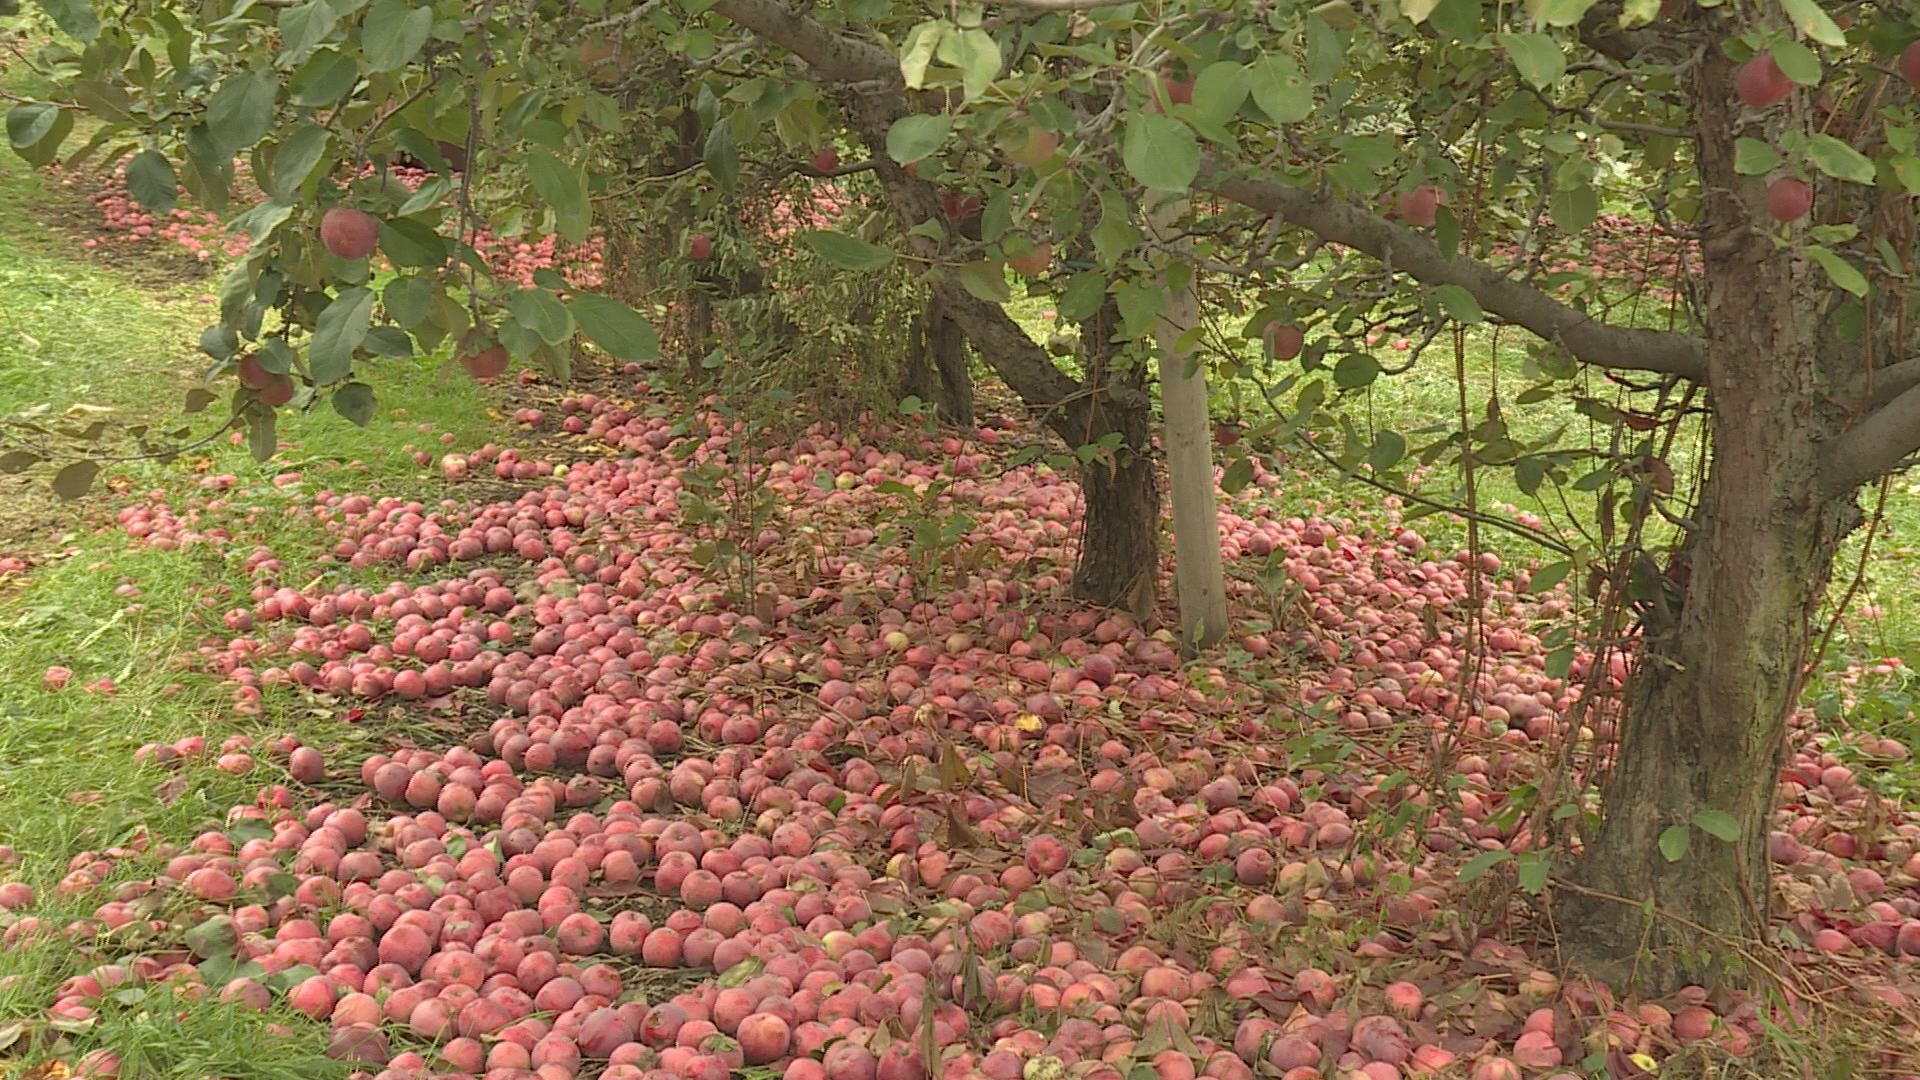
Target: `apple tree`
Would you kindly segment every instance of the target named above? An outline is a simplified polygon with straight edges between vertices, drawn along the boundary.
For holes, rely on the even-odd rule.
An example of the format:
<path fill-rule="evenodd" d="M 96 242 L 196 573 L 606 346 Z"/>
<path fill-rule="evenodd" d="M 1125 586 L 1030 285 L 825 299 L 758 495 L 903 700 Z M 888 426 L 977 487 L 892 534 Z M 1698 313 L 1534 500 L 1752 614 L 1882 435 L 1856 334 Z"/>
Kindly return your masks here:
<path fill-rule="evenodd" d="M 103 119 L 95 148 L 137 151 L 138 189 L 163 202 L 177 179 L 210 203 L 224 198 L 235 155 L 247 157 L 267 196 L 235 218 L 257 243 L 228 282 L 208 352 L 236 368 L 246 355 L 337 403 L 362 358 L 456 338 L 559 364 L 576 328 L 620 356 L 650 352 L 651 332 L 623 305 L 558 289 L 490 287 L 458 241 L 480 183 L 575 235 L 591 224 L 596 199 L 650 197 L 611 168 L 607 147 L 644 123 L 583 77 L 579 41 L 598 35 L 633 57 L 677 57 L 706 124 L 700 163 L 713 180 L 836 140 L 871 170 L 893 231 L 814 230 L 807 242 L 850 275 L 907 262 L 1001 380 L 1085 459 L 1086 537 L 1075 589 L 1104 603 L 1150 598 L 1159 524 L 1149 393 L 1158 368 L 1182 562 L 1204 541 L 1214 495 L 1202 379 L 1235 374 L 1247 351 L 1298 362 L 1266 394 L 1280 412 L 1248 442 L 1291 443 L 1385 482 L 1417 463 L 1511 469 L 1520 488 L 1591 499 L 1599 530 L 1552 569 L 1637 612 L 1631 669 L 1616 708 L 1602 813 L 1571 842 L 1550 891 L 1564 953 L 1593 971 L 1658 990 L 1725 978 L 1764 931 L 1769 902 L 1766 838 L 1784 740 L 1839 544 L 1862 520 L 1857 494 L 1920 454 L 1920 364 L 1907 285 L 1920 183 L 1920 25 L 1903 5 L 1825 0 L 1526 0 L 1270 0 L 1254 4 L 1029 0 L 923 9 L 877 0 L 800 7 L 780 0 L 672 0 L 573 4 L 315 0 L 175 6 L 134 0 L 106 21 L 83 0 L 44 3 L 72 43 L 56 57 L 67 97 L 16 106 L 7 123 L 16 149 L 49 161 L 81 110 Z M 1521 438 L 1496 410 L 1422 447 L 1403 433 L 1358 424 L 1342 404 L 1444 342 L 1486 329 L 1526 342 L 1519 405 L 1560 398 L 1611 433 L 1597 449 Z M 1572 258 L 1610 202 L 1700 251 L 1700 265 L 1656 318 Z M 345 203 L 377 217 L 377 249 L 400 273 L 376 294 L 365 265 L 322 243 L 322 215 Z M 1080 334 L 1050 353 L 1009 317 L 1009 265 Z M 461 181 L 395 191 L 380 167 L 399 151 L 436 163 L 451 146 L 470 159 Z M 1707 460 L 1696 489 L 1677 484 L 1668 457 L 1675 425 L 1705 409 Z M 1216 636 L 1207 570 L 1181 596 L 1184 622 Z M 1366 341 L 1382 331 L 1420 343 L 1390 369 Z M 1225 483 L 1243 487 L 1250 470 L 1234 460 Z M 234 407 L 267 410 L 245 387 Z"/>
<path fill-rule="evenodd" d="M 1182 282 L 1203 279 L 1211 303 L 1253 309 L 1242 330 L 1280 355 L 1304 346 L 1279 435 L 1328 422 L 1332 399 L 1386 374 L 1360 339 L 1385 325 L 1428 341 L 1482 323 L 1528 338 L 1524 402 L 1561 394 L 1618 434 L 1602 454 L 1520 443 L 1496 414 L 1427 449 L 1427 459 L 1513 469 L 1519 484 L 1595 492 L 1604 545 L 1620 518 L 1672 520 L 1674 536 L 1610 559 L 1577 550 L 1565 565 L 1638 611 L 1636 658 L 1622 696 L 1604 815 L 1577 844 L 1552 893 L 1565 952 L 1594 971 L 1658 988 L 1724 978 L 1763 931 L 1769 903 L 1766 839 L 1786 730 L 1839 543 L 1863 520 L 1856 494 L 1920 453 L 1920 372 L 1906 283 L 1915 223 L 1920 26 L 1898 5 L 1557 0 L 1503 6 L 1465 0 L 1239 6 L 1018 0 L 922 20 L 864 4 L 800 13 L 776 0 L 715 0 L 706 15 L 745 27 L 837 98 L 853 131 L 888 152 L 879 173 L 909 232 L 937 218 L 925 162 L 993 187 L 1010 212 L 980 258 L 1005 257 L 1025 230 L 1094 258 L 1055 286 L 1065 307 L 1113 304 L 1124 340 L 1160 337 L 1166 355 L 1187 335 Z M 1574 250 L 1606 200 L 1619 198 L 1701 253 L 1702 267 L 1660 320 L 1637 316 L 1590 273 L 1544 265 L 1555 248 Z M 948 255 L 943 290 L 975 341 L 993 340 L 997 275 Z M 1674 485 L 1665 429 L 1704 404 L 1709 458 L 1696 497 Z M 1378 430 L 1345 455 L 1355 467 L 1390 476 L 1409 454 L 1405 434 Z M 1584 391 L 1589 370 L 1641 389 L 1642 414 Z M 1036 171 L 1016 163 L 1035 141 L 1059 156 Z M 1186 200 L 1171 230 L 1161 216 L 1168 194 Z M 913 255 L 941 261 L 932 236 Z"/>

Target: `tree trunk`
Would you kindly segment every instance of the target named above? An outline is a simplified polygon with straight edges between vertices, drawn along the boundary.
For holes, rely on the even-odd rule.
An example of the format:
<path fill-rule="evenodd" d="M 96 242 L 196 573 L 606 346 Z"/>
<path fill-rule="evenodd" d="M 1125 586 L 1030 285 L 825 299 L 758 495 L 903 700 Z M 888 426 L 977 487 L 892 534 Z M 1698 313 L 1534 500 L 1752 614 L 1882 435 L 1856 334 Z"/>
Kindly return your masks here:
<path fill-rule="evenodd" d="M 1692 566 L 1676 613 L 1649 623 L 1626 693 L 1617 757 L 1606 789 L 1605 821 L 1554 901 L 1563 952 L 1592 975 L 1654 993 L 1741 977 L 1741 953 L 1763 940 L 1771 880 L 1766 845 L 1789 718 L 1799 693 L 1814 615 L 1826 591 L 1837 546 L 1861 517 L 1851 492 L 1839 496 L 1822 486 L 1820 447 L 1838 425 L 1822 402 L 1818 344 L 1823 313 L 1804 299 L 1821 291 L 1816 269 L 1789 250 L 1776 249 L 1765 228 L 1764 187 L 1733 170 L 1733 142 L 1746 122 L 1727 96 L 1734 82 L 1732 62 L 1716 49 L 1707 49 L 1695 74 L 1708 316 L 1707 366 L 1713 404 L 1711 465 L 1683 556 Z M 1676 861 L 1661 853 L 1660 837 L 1672 827 L 1685 830 L 1687 849 Z M 1730 842 L 1713 836 L 1730 822 L 1738 834 Z"/>
<path fill-rule="evenodd" d="M 915 319 L 909 337 L 908 352 L 903 372 L 902 392 L 933 405 L 940 421 L 962 427 L 971 427 L 975 422 L 971 381 L 967 363 L 965 333 L 943 310 L 937 295 L 929 299 L 923 314 Z"/>
<path fill-rule="evenodd" d="M 1179 261 L 1160 276 L 1168 298 L 1154 332 L 1158 347 L 1163 420 L 1163 445 L 1167 457 L 1173 514 L 1175 576 L 1183 644 L 1191 651 L 1207 648 L 1224 638 L 1229 627 L 1211 446 L 1213 437 L 1204 367 L 1197 363 L 1189 333 L 1200 324 L 1200 306 L 1190 262 Z M 1186 213 L 1188 201 L 1165 192 L 1148 191 L 1147 235 L 1170 246 L 1182 261 L 1190 252 L 1190 242 L 1175 236 L 1179 221 Z"/>
<path fill-rule="evenodd" d="M 975 422 L 972 385 L 968 367 L 967 344 L 964 332 L 939 306 L 937 298 L 930 302 L 928 344 L 937 378 L 938 390 L 935 400 L 941 419 L 958 426 L 971 427 Z"/>
<path fill-rule="evenodd" d="M 1081 468 L 1080 477 L 1085 508 L 1081 545 L 1072 580 L 1073 596 L 1128 612 L 1137 619 L 1146 620 L 1155 606 L 1159 554 L 1160 492 L 1150 456 L 1127 451 L 1110 463 L 1097 461 Z"/>
<path fill-rule="evenodd" d="M 1120 356 L 1121 344 L 1115 338 L 1120 316 L 1111 298 L 1080 326 L 1081 349 L 1087 372 L 1085 386 L 1099 388 L 1095 417 L 1121 438 L 1111 457 L 1086 463 L 1079 469 L 1084 505 L 1082 537 L 1073 578 L 1074 597 L 1123 610 L 1143 621 L 1150 616 L 1157 602 L 1160 560 L 1161 494 L 1151 446 L 1151 400 L 1147 390 L 1145 364 Z M 1063 438 L 1070 446 L 1079 445 L 1073 433 L 1062 431 Z"/>
<path fill-rule="evenodd" d="M 938 268 L 927 279 L 942 308 L 993 370 L 1069 447 L 1079 447 L 1117 434 L 1119 443 L 1110 460 L 1098 460 L 1081 471 L 1086 504 L 1083 542 L 1071 589 L 1077 598 L 1144 614 L 1151 609 L 1157 581 L 1158 491 L 1149 456 L 1150 399 L 1140 387 L 1138 365 L 1127 371 L 1110 371 L 1112 300 L 1096 316 L 1098 333 L 1084 336 L 1088 377 L 1083 384 L 1069 377 L 999 305 L 971 295 L 952 274 L 939 267 L 945 244 L 912 231 L 923 223 L 943 219 L 933 186 L 910 176 L 885 153 L 874 154 L 875 176 L 885 190 L 889 207 L 912 252 Z M 841 100 L 854 129 L 870 147 L 884 147 L 891 124 L 907 112 L 903 100 L 888 95 L 847 94 Z"/>

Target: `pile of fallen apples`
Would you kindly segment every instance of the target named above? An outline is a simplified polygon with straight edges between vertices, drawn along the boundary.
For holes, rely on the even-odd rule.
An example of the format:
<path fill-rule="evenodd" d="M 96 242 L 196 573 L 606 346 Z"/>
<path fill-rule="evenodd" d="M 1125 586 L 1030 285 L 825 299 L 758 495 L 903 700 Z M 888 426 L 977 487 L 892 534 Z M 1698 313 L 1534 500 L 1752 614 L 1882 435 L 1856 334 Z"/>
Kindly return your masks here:
<path fill-rule="evenodd" d="M 0 884 L 4 944 L 62 933 L 96 965 L 62 985 L 49 1019 L 81 1032 L 118 988 L 150 987 L 330 1028 L 330 1053 L 375 1078 L 706 1080 L 778 1074 L 789 1080 L 1172 1080 L 1652 1077 L 1674 1052 L 1745 1053 L 1792 1014 L 1758 998 L 1693 990 L 1665 1002 L 1633 1002 L 1553 974 L 1550 944 L 1502 938 L 1459 919 L 1458 869 L 1474 853 L 1541 846 L 1509 798 L 1575 739 L 1576 761 L 1604 751 L 1613 721 L 1597 709 L 1577 728 L 1567 719 L 1592 657 L 1550 678 L 1540 638 L 1575 602 L 1562 588 L 1535 593 L 1494 555 L 1436 554 L 1416 531 L 1278 514 L 1243 495 L 1221 517 L 1246 633 L 1216 666 L 1183 666 L 1168 632 L 1064 601 L 1080 514 L 1077 487 L 1044 467 L 1004 467 L 997 429 L 975 438 L 817 430 L 745 460 L 741 434 L 716 417 L 687 424 L 606 395 L 577 392 L 551 407 L 561 433 L 619 448 L 617 460 L 587 454 L 550 485 L 477 506 L 318 491 L 302 507 L 334 540 L 320 560 L 403 580 L 310 585 L 313 560 L 260 548 L 246 561 L 259 583 L 196 657 L 256 713 L 303 695 L 373 725 L 389 710 L 423 710 L 470 737 L 351 756 L 290 738 L 192 737 L 138 751 L 158 769 L 262 775 L 260 796 L 184 846 L 78 855 L 58 891 L 100 900 L 90 919 L 53 926 L 23 883 Z M 1784 774 L 1772 851 L 1805 954 L 1839 954 L 1806 970 L 1863 1007 L 1910 1003 L 1920 938 L 1920 826 L 1817 747 L 1808 716 Z M 765 489 L 776 520 L 736 540 L 754 562 L 751 577 L 711 575 L 698 556 L 720 525 L 686 521 L 703 463 Z M 244 535 L 245 488 L 222 484 L 129 507 L 122 526 L 147 544 Z M 915 580 L 908 508 L 938 482 L 934 512 L 971 516 L 938 581 Z M 442 458 L 524 481 L 526 457 L 491 448 Z M 1860 1068 L 1913 1075 L 1912 1030 L 1889 1030 L 1885 1054 Z M 158 859 L 151 879 L 102 885 L 122 858 Z M 1426 788 L 1434 753 L 1450 754 L 1449 788 Z M 95 1050 L 81 1075 L 118 1075 L 112 1054 Z M 1599 678 L 1618 685 L 1627 660 L 1611 655 Z M 1261 468 L 1249 492 L 1286 484 Z"/>

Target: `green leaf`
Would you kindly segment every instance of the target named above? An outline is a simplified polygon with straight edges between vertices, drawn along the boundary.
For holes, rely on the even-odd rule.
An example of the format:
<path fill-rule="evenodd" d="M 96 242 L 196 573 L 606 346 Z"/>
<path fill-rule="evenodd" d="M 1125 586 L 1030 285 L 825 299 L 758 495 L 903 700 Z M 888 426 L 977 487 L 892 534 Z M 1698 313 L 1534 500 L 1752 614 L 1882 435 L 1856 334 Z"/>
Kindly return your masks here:
<path fill-rule="evenodd" d="M 1533 33 L 1500 33 L 1497 38 L 1525 80 L 1537 90 L 1543 90 L 1564 76 L 1567 64 L 1565 56 L 1558 41 L 1548 35 Z"/>
<path fill-rule="evenodd" d="M 332 405 L 337 413 L 357 426 L 365 426 L 376 412 L 377 402 L 373 387 L 361 382 L 350 382 L 339 388 L 332 396 Z"/>
<path fill-rule="evenodd" d="M 1572 569 L 1572 561 L 1562 560 L 1543 567 L 1531 575 L 1528 591 L 1536 594 L 1548 591 L 1565 579 Z"/>
<path fill-rule="evenodd" d="M 1738 822 L 1730 813 L 1719 810 L 1705 810 L 1695 814 L 1692 819 L 1693 824 L 1711 836 L 1726 842 L 1735 842 L 1740 837 L 1740 828 Z"/>
<path fill-rule="evenodd" d="M 609 297 L 593 293 L 582 293 L 574 297 L 569 306 L 574 318 L 586 336 L 611 356 L 624 361 L 647 361 L 659 358 L 660 348 L 655 331 L 646 319 L 627 305 Z"/>
<path fill-rule="evenodd" d="M 297 129 L 281 144 L 273 162 L 272 191 L 280 199 L 289 202 L 296 202 L 301 188 L 313 174 L 326 152 L 331 135 L 326 129 L 309 123 Z"/>
<path fill-rule="evenodd" d="M 47 103 L 29 102 L 14 106 L 7 115 L 6 126 L 10 144 L 16 149 L 24 149 L 34 146 L 54 130 L 60 114 L 60 107 Z"/>
<path fill-rule="evenodd" d="M 1129 220 L 1129 203 L 1117 191 L 1102 191 L 1100 198 L 1102 217 L 1091 232 L 1097 258 L 1104 266 L 1112 266 L 1141 242 L 1142 236 Z"/>
<path fill-rule="evenodd" d="M 1368 463 L 1376 474 L 1387 472 L 1404 459 L 1407 449 L 1406 438 L 1397 432 L 1387 430 L 1379 433 L 1369 454 Z"/>
<path fill-rule="evenodd" d="M 904 166 L 924 159 L 940 147 L 951 133 L 952 119 L 944 114 L 914 114 L 899 118 L 890 126 L 886 138 L 886 149 L 891 158 Z"/>
<path fill-rule="evenodd" d="M 1341 358 L 1337 363 L 1334 370 L 1334 381 L 1341 389 L 1350 390 L 1362 388 L 1372 384 L 1379 376 L 1381 368 L 1377 360 L 1366 353 L 1349 353 Z"/>
<path fill-rule="evenodd" d="M 719 123 L 712 128 L 703 146 L 702 161 L 723 191 L 730 192 L 737 186 L 740 169 L 740 161 L 737 147 L 729 124 Z"/>
<path fill-rule="evenodd" d="M 445 264 L 449 254 L 448 241 L 430 226 L 419 220 L 398 217 L 382 220 L 379 227 L 381 252 L 399 268 L 435 268 Z"/>
<path fill-rule="evenodd" d="M 1454 284 L 1442 284 L 1433 290 L 1436 299 L 1448 316 L 1460 322 L 1471 324 L 1483 321 L 1484 311 L 1476 298 L 1462 286 Z"/>
<path fill-rule="evenodd" d="M 264 462 L 272 458 L 277 450 L 277 416 L 274 410 L 260 407 L 249 413 L 248 428 L 248 445 L 251 456 L 258 462 Z"/>
<path fill-rule="evenodd" d="M 430 310 L 433 288 L 432 282 L 423 276 L 395 277 L 384 289 L 382 297 L 388 316 L 401 326 L 410 328 L 424 322 Z"/>
<path fill-rule="evenodd" d="M 1748 176 L 1763 175 L 1778 167 L 1782 159 L 1780 154 L 1770 143 L 1748 137 L 1740 137 L 1735 140 L 1735 169 L 1738 174 Z"/>
<path fill-rule="evenodd" d="M 166 156 L 157 150 L 148 149 L 134 156 L 126 165 L 126 184 L 129 191 L 142 206 L 154 214 L 167 214 L 178 202 L 178 179 Z"/>
<path fill-rule="evenodd" d="M 427 42 L 432 29 L 433 12 L 431 5 L 414 7 L 405 0 L 374 0 L 365 17 L 362 35 L 362 44 L 367 70 L 376 73 L 394 71 L 408 64 Z"/>
<path fill-rule="evenodd" d="M 316 385 L 326 385 L 345 379 L 351 370 L 353 354 L 368 334 L 375 300 L 373 292 L 364 286 L 342 291 L 318 316 L 310 345 L 308 361 L 311 378 Z"/>
<path fill-rule="evenodd" d="M 1193 131 L 1175 119 L 1155 113 L 1139 112 L 1130 117 L 1123 137 L 1122 153 L 1127 171 L 1139 182 L 1150 188 L 1170 192 L 1185 192 L 1197 175 L 1200 162 L 1200 149 Z"/>
<path fill-rule="evenodd" d="M 1417 25 L 1425 21 L 1428 17 L 1439 4 L 1439 0 L 1401 0 L 1400 7 L 1401 15 Z"/>
<path fill-rule="evenodd" d="M 373 356 L 398 359 L 403 359 L 413 355 L 413 343 L 408 334 L 396 325 L 378 325 L 371 328 L 361 347 Z"/>
<path fill-rule="evenodd" d="M 1670 863 L 1677 862 L 1686 855 L 1690 841 L 1690 829 L 1685 825 L 1673 825 L 1663 830 L 1658 839 L 1657 844 L 1662 856 Z"/>
<path fill-rule="evenodd" d="M 66 465 L 56 473 L 52 481 L 52 487 L 56 495 L 64 501 L 71 501 L 79 498 L 87 493 L 99 471 L 99 465 L 89 460 L 83 460 Z"/>
<path fill-rule="evenodd" d="M 947 26 L 942 20 L 930 20 L 919 24 L 910 32 L 901 52 L 900 65 L 905 84 L 910 89 L 918 90 L 924 86 L 926 69 L 930 66 Z"/>
<path fill-rule="evenodd" d="M 967 101 L 973 101 L 983 97 L 999 73 L 1003 62 L 999 44 L 985 29 L 975 27 L 961 31 L 945 33 L 940 37 L 937 48 L 937 55 L 940 60 L 961 70 L 964 96 Z"/>
<path fill-rule="evenodd" d="M 1584 231 L 1596 220 L 1600 206 L 1598 194 L 1590 184 L 1581 183 L 1574 186 L 1555 190 L 1550 194 L 1549 207 L 1556 228 L 1567 234 L 1576 234 Z"/>
<path fill-rule="evenodd" d="M 101 25 L 90 0 L 39 0 L 39 5 L 62 31 L 82 43 L 91 43 L 98 37 Z"/>
<path fill-rule="evenodd" d="M 1241 457 L 1228 464 L 1222 474 L 1221 489 L 1225 494 L 1234 495 L 1245 489 L 1252 481 L 1254 476 L 1253 461 L 1247 457 Z"/>
<path fill-rule="evenodd" d="M 1192 96 L 1193 108 L 1207 120 L 1216 124 L 1223 124 L 1235 116 L 1247 98 L 1250 90 L 1250 77 L 1245 67 L 1239 63 L 1222 60 L 1209 65 L 1201 71 L 1196 80 Z"/>
<path fill-rule="evenodd" d="M 579 169 L 568 165 L 551 152 L 544 149 L 534 149 L 527 161 L 528 174 L 535 191 L 555 212 L 557 225 L 562 236 L 570 242 L 579 243 L 587 238 L 591 222 L 591 207 L 587 194 L 585 178 Z"/>
<path fill-rule="evenodd" d="M 1096 271 L 1084 271 L 1074 275 L 1068 282 L 1067 286 L 1056 302 L 1056 309 L 1061 319 L 1072 322 L 1078 322 L 1090 317 L 1098 310 L 1106 295 L 1107 279 Z"/>
<path fill-rule="evenodd" d="M 959 280 L 964 288 L 975 297 L 991 303 L 1005 303 L 1011 296 L 1003 264 L 994 260 L 980 260 L 962 265 L 956 271 Z"/>
<path fill-rule="evenodd" d="M 1838 254 L 1823 246 L 1810 244 L 1806 248 L 1808 256 L 1818 263 L 1836 286 L 1857 297 L 1864 297 L 1870 285 L 1863 273 Z"/>
<path fill-rule="evenodd" d="M 538 336 L 541 341 L 556 346 L 566 341 L 574 330 L 573 318 L 566 306 L 550 291 L 536 288 L 518 290 L 509 302 L 509 309 L 515 321 Z"/>
<path fill-rule="evenodd" d="M 1626 0 L 1622 7 L 1619 22 L 1623 29 L 1632 29 L 1649 24 L 1658 16 L 1661 0 Z"/>
<path fill-rule="evenodd" d="M 1312 86 L 1292 57 L 1276 53 L 1270 53 L 1248 66 L 1248 80 L 1251 94 L 1257 105 L 1276 124 L 1300 123 L 1311 114 L 1313 106 Z"/>
<path fill-rule="evenodd" d="M 1571 27 L 1577 25 L 1597 0 L 1530 0 L 1528 8 L 1534 19 L 1544 25 L 1558 27 Z"/>
<path fill-rule="evenodd" d="M 1531 893 L 1538 893 L 1545 887 L 1551 868 L 1551 863 L 1548 857 L 1539 852 L 1530 852 L 1516 860 L 1517 879 L 1522 888 Z"/>
<path fill-rule="evenodd" d="M 299 56 L 323 42 L 335 29 L 339 17 L 332 4 L 325 0 L 305 0 L 305 2 L 282 10 L 278 19 L 282 51 L 288 56 Z"/>
<path fill-rule="evenodd" d="M 822 259 L 837 267 L 861 272 L 877 270 L 889 264 L 894 254 L 891 249 L 869 243 L 851 235 L 833 230 L 811 230 L 800 234 L 800 239 Z"/>
<path fill-rule="evenodd" d="M 209 134 L 216 145 L 229 155 L 236 155 L 254 146 L 271 127 L 278 90 L 278 82 L 267 73 L 254 72 L 232 76 L 207 100 L 206 123 Z"/>
<path fill-rule="evenodd" d="M 287 374 L 291 372 L 294 356 L 293 352 L 283 338 L 273 337 L 263 342 L 255 356 L 262 369 L 272 374 Z"/>
<path fill-rule="evenodd" d="M 1457 879 L 1461 884 L 1469 883 L 1481 876 L 1494 867 L 1514 857 L 1510 851 L 1496 849 L 1481 852 L 1463 865 L 1458 874 Z"/>
<path fill-rule="evenodd" d="M 336 101 L 351 89 L 359 77 L 358 65 L 352 57 L 331 49 L 322 49 L 309 58 L 294 75 L 290 81 L 290 103 L 303 107 L 321 107 Z"/>
<path fill-rule="evenodd" d="M 1797 41 L 1786 40 L 1775 43 L 1770 52 L 1783 73 L 1794 83 L 1804 86 L 1818 85 L 1823 74 L 1820 60 L 1811 49 Z"/>
<path fill-rule="evenodd" d="M 1865 185 L 1873 185 L 1875 174 L 1873 163 L 1870 159 L 1839 138 L 1822 133 L 1810 136 L 1807 141 L 1807 154 L 1813 164 L 1829 176 Z"/>
<path fill-rule="evenodd" d="M 1781 5 L 1798 32 L 1824 45 L 1839 47 L 1846 45 L 1845 34 L 1829 15 L 1813 0 L 1781 0 Z"/>

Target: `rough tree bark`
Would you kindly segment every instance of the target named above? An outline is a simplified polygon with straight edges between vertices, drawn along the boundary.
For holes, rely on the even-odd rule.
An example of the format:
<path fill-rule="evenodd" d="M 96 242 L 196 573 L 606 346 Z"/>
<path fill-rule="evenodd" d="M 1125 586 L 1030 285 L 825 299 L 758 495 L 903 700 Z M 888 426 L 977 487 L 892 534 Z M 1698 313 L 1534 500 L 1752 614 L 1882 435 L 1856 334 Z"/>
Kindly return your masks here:
<path fill-rule="evenodd" d="M 1743 951 L 1763 940 L 1770 881 L 1766 842 L 1789 717 L 1798 698 L 1815 612 L 1828 586 L 1835 550 L 1860 517 L 1852 488 L 1836 488 L 1823 474 L 1822 442 L 1836 431 L 1838 419 L 1823 402 L 1820 367 L 1822 310 L 1806 298 L 1824 293 L 1811 264 L 1775 247 L 1764 227 L 1763 187 L 1735 173 L 1733 141 L 1749 123 L 1733 100 L 1734 66 L 1718 49 L 1708 49 L 1694 74 L 1709 329 L 1704 357 L 1712 401 L 1712 457 L 1695 523 L 1683 554 L 1692 568 L 1677 613 L 1664 625 L 1651 625 L 1626 691 L 1618 755 L 1608 783 L 1604 823 L 1554 904 L 1564 950 L 1581 968 L 1656 992 L 1736 976 Z M 1729 843 L 1694 825 L 1707 810 L 1731 814 L 1739 835 Z M 1658 838 L 1672 825 L 1689 829 L 1688 850 L 1677 863 L 1662 855 Z"/>
<path fill-rule="evenodd" d="M 1229 626 L 1213 465 L 1211 451 L 1213 437 L 1204 367 L 1188 368 L 1196 353 L 1188 334 L 1200 324 L 1200 306 L 1191 264 L 1173 266 L 1160 275 L 1167 302 L 1156 325 L 1163 421 L 1162 436 L 1167 459 L 1173 512 L 1175 578 L 1182 642 L 1190 651 L 1207 648 L 1224 638 Z M 1188 210 L 1188 200 L 1166 192 L 1148 191 L 1145 220 L 1149 237 L 1170 247 L 1180 258 L 1190 254 L 1191 241 L 1177 236 L 1178 224 Z"/>
<path fill-rule="evenodd" d="M 975 422 L 972 385 L 969 371 L 964 331 L 943 311 L 938 296 L 930 298 L 922 315 L 915 319 L 902 380 L 902 394 L 915 396 L 934 405 L 941 421 L 970 428 Z"/>
<path fill-rule="evenodd" d="M 1080 323 L 1081 352 L 1087 368 L 1086 386 L 1097 389 L 1096 411 L 1089 424 L 1120 433 L 1120 444 L 1110 458 L 1084 465 L 1079 472 L 1085 506 L 1082 538 L 1073 579 L 1074 596 L 1125 610 L 1144 621 L 1157 603 L 1161 496 L 1151 441 L 1151 419 L 1146 364 L 1124 357 L 1116 335 L 1120 321 L 1116 305 L 1110 298 L 1090 317 Z"/>

